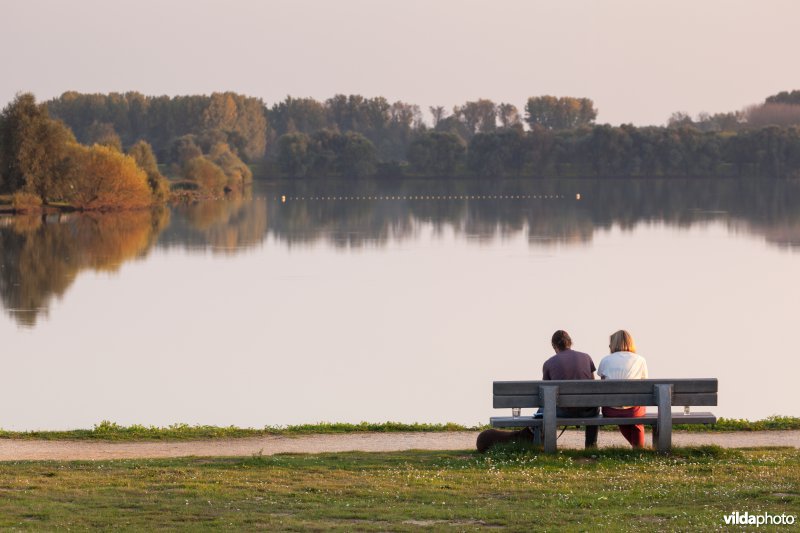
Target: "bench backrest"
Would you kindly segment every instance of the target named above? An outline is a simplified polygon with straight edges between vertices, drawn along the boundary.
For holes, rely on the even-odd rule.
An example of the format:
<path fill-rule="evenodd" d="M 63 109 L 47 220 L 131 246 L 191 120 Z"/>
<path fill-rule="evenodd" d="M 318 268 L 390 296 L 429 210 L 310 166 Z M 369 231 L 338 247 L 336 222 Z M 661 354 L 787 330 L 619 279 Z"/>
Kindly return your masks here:
<path fill-rule="evenodd" d="M 543 396 L 540 392 L 542 386 L 558 386 L 557 405 L 563 407 L 591 407 L 636 405 L 645 406 L 657 405 L 655 384 L 669 384 L 673 385 L 672 405 L 681 406 L 717 406 L 718 382 L 716 378 L 703 378 L 701 379 L 658 379 L 636 380 L 562 380 L 540 381 L 497 381 L 493 383 L 493 400 L 494 408 L 531 407 L 543 407 Z"/>

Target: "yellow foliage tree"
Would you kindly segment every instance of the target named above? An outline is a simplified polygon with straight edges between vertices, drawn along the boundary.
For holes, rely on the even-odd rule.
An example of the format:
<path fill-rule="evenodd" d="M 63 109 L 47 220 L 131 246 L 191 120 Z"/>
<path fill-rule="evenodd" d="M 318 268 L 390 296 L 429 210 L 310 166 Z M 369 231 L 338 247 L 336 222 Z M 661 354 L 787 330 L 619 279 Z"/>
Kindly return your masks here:
<path fill-rule="evenodd" d="M 156 158 L 149 143 L 143 140 L 139 140 L 132 146 L 128 150 L 127 154 L 134 159 L 139 167 L 147 174 L 148 180 L 148 184 L 151 189 L 153 196 L 155 202 L 165 202 L 169 199 L 170 188 L 169 181 L 159 172 Z"/>
<path fill-rule="evenodd" d="M 205 156 L 199 156 L 191 159 L 184 165 L 183 174 L 184 178 L 196 182 L 200 190 L 207 194 L 216 195 L 222 194 L 227 183 L 228 179 L 224 172 L 220 167 Z"/>
<path fill-rule="evenodd" d="M 71 174 L 64 184 L 64 196 L 66 201 L 78 209 L 87 210 L 131 209 L 149 206 L 153 203 L 153 196 L 149 186 L 147 174 L 137 165 L 134 159 L 106 146 L 95 145 L 90 147 L 74 144 L 70 146 Z"/>
<path fill-rule="evenodd" d="M 245 184 L 252 182 L 252 172 L 246 164 L 235 154 L 231 150 L 228 144 L 224 143 L 215 143 L 207 157 L 221 168 L 227 177 L 227 186 L 233 190 L 239 189 Z"/>

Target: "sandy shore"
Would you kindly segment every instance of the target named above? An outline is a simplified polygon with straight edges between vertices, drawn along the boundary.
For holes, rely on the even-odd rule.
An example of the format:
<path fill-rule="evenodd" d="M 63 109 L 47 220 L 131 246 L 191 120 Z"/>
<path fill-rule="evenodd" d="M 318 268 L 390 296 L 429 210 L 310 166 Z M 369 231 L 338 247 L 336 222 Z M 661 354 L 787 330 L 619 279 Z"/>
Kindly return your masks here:
<path fill-rule="evenodd" d="M 474 450 L 477 432 L 442 432 L 428 433 L 403 433 L 324 434 L 288 437 L 284 436 L 168 442 L 121 442 L 18 440 L 0 440 L 0 461 L 27 460 L 91 460 L 137 458 L 162 458 L 192 456 L 249 456 L 257 454 L 343 452 L 350 451 L 382 452 L 417 449 L 430 450 Z M 673 444 L 679 446 L 714 444 L 724 447 L 745 447 L 784 446 L 800 448 L 800 431 L 764 431 L 758 432 L 700 433 L 674 433 Z M 583 443 L 583 433 L 578 431 L 566 431 L 557 444 L 565 448 L 581 448 Z M 602 431 L 599 438 L 599 446 L 623 446 L 627 444 L 619 433 Z"/>

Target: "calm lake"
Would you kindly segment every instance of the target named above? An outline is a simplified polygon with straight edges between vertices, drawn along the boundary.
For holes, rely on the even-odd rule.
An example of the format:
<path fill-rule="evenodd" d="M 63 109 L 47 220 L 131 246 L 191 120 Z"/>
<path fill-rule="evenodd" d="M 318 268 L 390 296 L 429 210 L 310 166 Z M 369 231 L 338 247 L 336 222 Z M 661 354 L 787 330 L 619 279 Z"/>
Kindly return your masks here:
<path fill-rule="evenodd" d="M 577 349 L 591 353 L 596 363 L 607 353 L 608 335 L 621 327 L 631 331 L 653 377 L 719 377 L 720 405 L 712 410 L 719 416 L 756 419 L 775 414 L 800 416 L 800 397 L 795 390 L 800 368 L 800 182 L 718 180 L 434 181 L 377 183 L 318 182 L 257 184 L 242 196 L 157 212 L 0 218 L 0 334 L 4 353 L 1 428 L 12 430 L 86 428 L 105 419 L 122 424 L 165 425 L 175 423 L 252 426 L 329 422 L 379 421 L 485 423 L 492 414 L 492 380 L 539 379 L 553 330 L 569 330 Z"/>

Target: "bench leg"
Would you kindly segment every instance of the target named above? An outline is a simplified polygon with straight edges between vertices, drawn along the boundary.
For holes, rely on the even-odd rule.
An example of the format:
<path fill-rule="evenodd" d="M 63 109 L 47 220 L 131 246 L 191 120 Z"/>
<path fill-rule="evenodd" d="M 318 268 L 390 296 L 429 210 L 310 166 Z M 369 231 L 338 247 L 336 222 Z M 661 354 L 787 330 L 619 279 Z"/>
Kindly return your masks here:
<path fill-rule="evenodd" d="M 542 395 L 543 411 L 543 422 L 542 427 L 545 453 L 555 453 L 557 448 L 556 406 L 558 386 L 540 386 L 540 394 Z"/>
<path fill-rule="evenodd" d="M 660 452 L 664 453 L 669 452 L 671 448 L 672 426 L 672 416 L 671 412 L 672 394 L 672 384 L 660 384 L 655 386 L 656 400 L 658 407 L 658 417 L 657 424 L 654 428 L 654 432 L 653 436 L 655 448 Z"/>
<path fill-rule="evenodd" d="M 541 426 L 534 426 L 530 428 L 533 436 L 533 444 L 536 446 L 542 446 L 542 430 Z"/>

